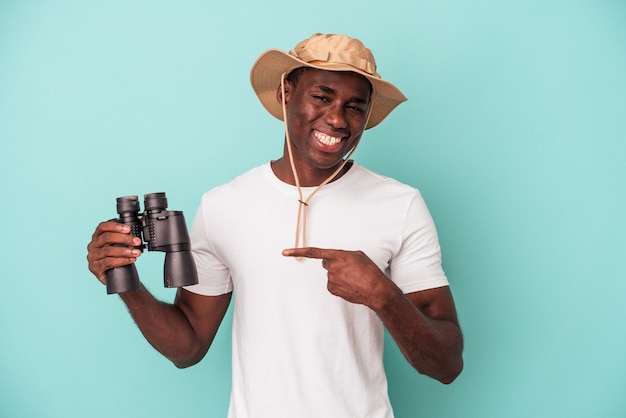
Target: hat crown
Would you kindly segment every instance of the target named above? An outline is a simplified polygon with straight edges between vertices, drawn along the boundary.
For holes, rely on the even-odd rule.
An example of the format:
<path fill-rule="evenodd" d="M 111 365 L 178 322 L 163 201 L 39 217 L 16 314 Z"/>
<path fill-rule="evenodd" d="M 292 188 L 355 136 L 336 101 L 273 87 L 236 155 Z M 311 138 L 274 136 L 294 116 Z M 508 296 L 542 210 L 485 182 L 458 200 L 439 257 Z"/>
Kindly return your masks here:
<path fill-rule="evenodd" d="M 376 71 L 376 63 L 372 53 L 361 41 L 349 37 L 345 35 L 323 34 L 318 33 L 303 41 L 297 44 L 295 48 L 288 53 L 293 56 L 307 63 L 314 63 L 318 66 L 347 65 L 380 79 L 380 75 Z"/>

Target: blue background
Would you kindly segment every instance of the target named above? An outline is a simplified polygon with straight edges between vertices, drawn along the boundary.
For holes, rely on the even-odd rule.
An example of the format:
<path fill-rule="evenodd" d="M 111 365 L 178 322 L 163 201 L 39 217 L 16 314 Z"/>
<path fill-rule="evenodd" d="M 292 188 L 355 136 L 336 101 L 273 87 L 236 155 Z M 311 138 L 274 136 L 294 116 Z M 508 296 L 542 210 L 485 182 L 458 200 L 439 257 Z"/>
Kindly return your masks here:
<path fill-rule="evenodd" d="M 626 417 L 626 169 L 626 2 L 614 0 L 564 1 L 387 1 L 319 0 L 315 2 L 241 1 L 0 1 L 0 199 L 3 219 L 0 246 L 0 417 L 225 417 L 230 387 L 230 318 L 225 322 L 208 357 L 192 369 L 177 370 L 144 341 L 118 297 L 108 295 L 86 268 L 86 246 L 97 222 L 115 216 L 115 196 L 167 191 L 171 209 L 184 210 L 190 223 L 202 192 L 282 153 L 282 125 L 263 110 L 248 84 L 249 69 L 258 55 L 267 48 L 289 49 L 314 32 L 346 33 L 363 40 L 376 54 L 380 73 L 410 97 L 380 126 L 367 132 L 354 158 L 367 167 L 421 189 L 438 226 L 444 257 L 466 339 L 465 370 L 455 383 L 447 387 L 413 372 L 390 340 L 385 353 L 392 401 L 398 417 Z M 161 286 L 162 253 L 149 253 L 137 263 L 146 284 L 160 299 L 171 300 L 175 292 Z"/>

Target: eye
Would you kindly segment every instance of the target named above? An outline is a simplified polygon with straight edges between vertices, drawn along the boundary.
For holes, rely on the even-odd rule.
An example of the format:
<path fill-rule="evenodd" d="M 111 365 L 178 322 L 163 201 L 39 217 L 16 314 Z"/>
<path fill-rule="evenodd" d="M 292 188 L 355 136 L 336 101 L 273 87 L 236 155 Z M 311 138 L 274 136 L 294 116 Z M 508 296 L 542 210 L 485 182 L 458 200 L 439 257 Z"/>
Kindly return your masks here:
<path fill-rule="evenodd" d="M 359 113 L 364 113 L 365 111 L 366 110 L 362 107 L 354 105 L 349 105 L 348 107 L 349 109 Z"/>
<path fill-rule="evenodd" d="M 312 96 L 315 100 L 327 103 L 331 101 L 330 100 L 327 96 L 319 95 L 314 95 Z"/>

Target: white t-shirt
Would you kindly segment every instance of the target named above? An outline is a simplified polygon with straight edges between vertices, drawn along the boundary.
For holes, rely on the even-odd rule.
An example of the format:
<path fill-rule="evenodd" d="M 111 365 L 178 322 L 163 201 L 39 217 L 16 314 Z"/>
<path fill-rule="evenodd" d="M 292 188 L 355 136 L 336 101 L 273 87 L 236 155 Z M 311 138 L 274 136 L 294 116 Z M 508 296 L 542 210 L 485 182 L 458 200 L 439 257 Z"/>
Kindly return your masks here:
<path fill-rule="evenodd" d="M 229 183 L 211 190 L 204 195 L 192 227 L 192 247 L 199 274 L 199 285 L 187 287 L 189 291 L 205 295 L 220 295 L 234 290 L 233 345 L 233 374 L 229 418 L 321 418 L 388 418 L 393 417 L 382 360 L 384 330 L 380 319 L 367 307 L 350 303 L 329 293 L 327 289 L 327 277 L 320 260 L 283 257 L 280 251 L 294 246 L 298 200 L 297 188 L 277 180 L 268 163 L 253 169 Z M 307 246 L 363 251 L 406 293 L 449 285 L 441 265 L 439 242 L 432 219 L 418 191 L 395 180 L 378 175 L 354 163 L 350 170 L 339 179 L 321 188 L 309 203 L 307 217 Z M 305 199 L 315 188 L 301 188 Z"/>

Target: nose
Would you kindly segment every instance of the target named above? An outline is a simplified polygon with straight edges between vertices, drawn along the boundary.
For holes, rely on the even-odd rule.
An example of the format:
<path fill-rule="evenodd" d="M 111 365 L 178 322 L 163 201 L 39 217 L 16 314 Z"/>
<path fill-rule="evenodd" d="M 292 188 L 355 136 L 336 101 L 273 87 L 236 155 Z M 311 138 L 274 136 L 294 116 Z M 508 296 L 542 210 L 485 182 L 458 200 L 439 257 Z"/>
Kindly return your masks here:
<path fill-rule="evenodd" d="M 345 129 L 348 124 L 347 119 L 345 113 L 345 109 L 339 104 L 335 104 L 328 107 L 325 119 L 327 124 L 335 129 Z"/>

